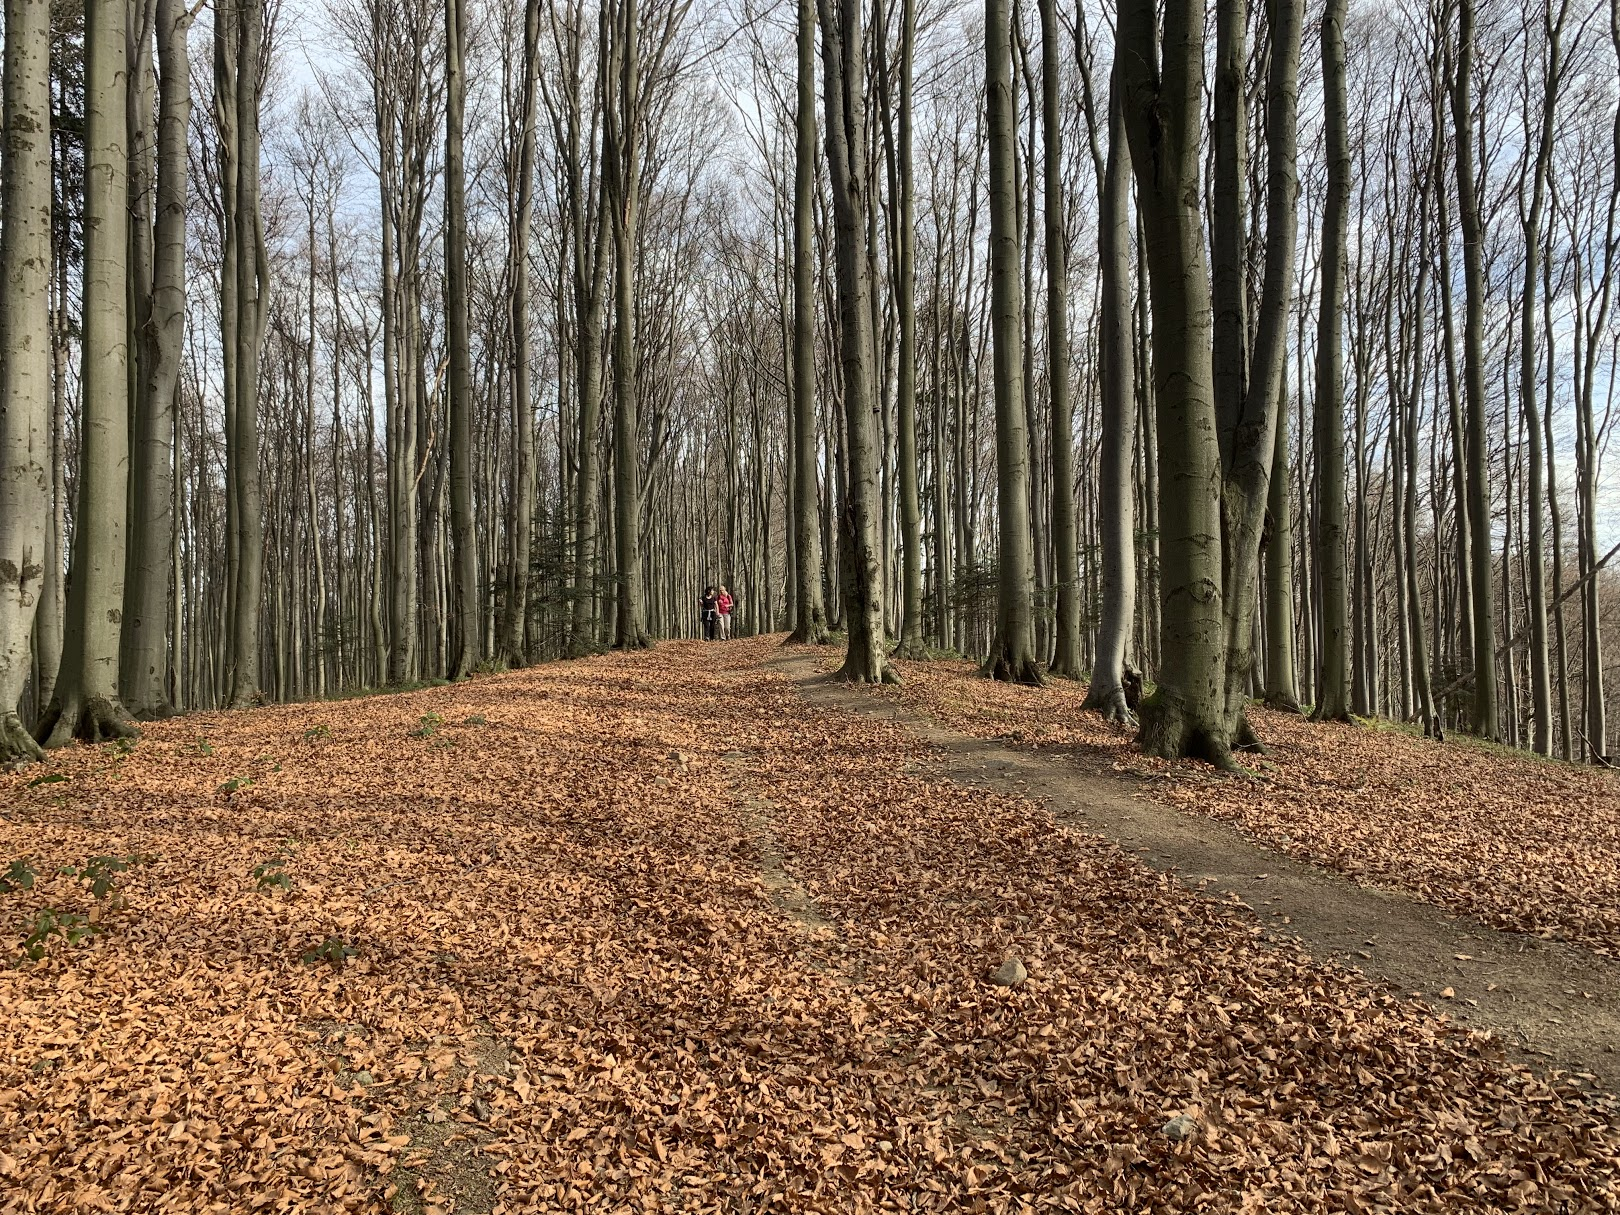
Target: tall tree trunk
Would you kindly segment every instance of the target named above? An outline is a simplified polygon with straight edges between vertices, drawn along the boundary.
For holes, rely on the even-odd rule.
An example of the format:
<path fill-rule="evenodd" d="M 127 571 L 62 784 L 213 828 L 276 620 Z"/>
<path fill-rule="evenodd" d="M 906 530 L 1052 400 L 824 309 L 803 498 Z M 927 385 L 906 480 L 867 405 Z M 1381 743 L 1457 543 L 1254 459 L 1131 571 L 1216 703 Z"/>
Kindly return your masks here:
<path fill-rule="evenodd" d="M 1240 4 L 1220 24 L 1228 44 L 1217 52 L 1218 64 L 1232 58 L 1234 98 L 1229 100 L 1237 130 L 1225 155 L 1217 154 L 1218 184 L 1230 214 L 1224 242 L 1237 241 L 1226 256 L 1236 260 L 1236 280 L 1227 284 L 1227 306 L 1216 305 L 1217 410 L 1223 467 L 1222 528 L 1224 540 L 1223 597 L 1226 631 L 1225 693 L 1228 737 L 1240 746 L 1259 747 L 1245 715 L 1252 687 L 1260 547 L 1275 452 L 1292 296 L 1298 181 L 1296 165 L 1298 72 L 1303 0 L 1268 0 L 1272 45 L 1266 98 L 1267 186 L 1264 268 L 1252 364 L 1246 358 L 1247 325 L 1242 312 L 1243 185 L 1247 175 L 1242 85 L 1244 13 Z"/>
<path fill-rule="evenodd" d="M 120 668 L 120 691 L 126 707 L 139 718 L 163 717 L 174 711 L 168 688 L 169 642 L 168 634 L 170 550 L 175 529 L 173 473 L 176 398 L 184 328 L 188 143 L 191 108 L 187 39 L 193 17 L 182 0 L 155 0 L 155 26 L 159 67 L 155 222 L 152 233 L 152 276 L 146 317 L 135 335 L 139 353 L 134 408 L 130 523 Z M 144 206 L 132 222 L 143 225 L 148 221 Z"/>
<path fill-rule="evenodd" d="M 540 0 L 526 0 L 520 134 L 513 225 L 510 241 L 510 275 L 512 286 L 510 309 L 512 417 L 516 455 L 507 597 L 499 624 L 496 658 L 512 668 L 524 665 L 527 660 L 525 640 L 536 490 L 536 443 L 531 386 L 530 288 L 529 269 L 537 147 L 538 78 L 540 66 Z"/>
<path fill-rule="evenodd" d="M 918 481 L 916 402 L 915 272 L 914 255 L 915 244 L 912 91 L 915 32 L 915 0 L 901 0 L 901 27 L 897 165 L 895 186 L 897 218 L 895 235 L 895 303 L 898 331 L 896 386 L 898 433 L 897 463 L 902 560 L 900 632 L 898 654 L 906 658 L 923 656 L 922 624 L 921 515 Z"/>
<path fill-rule="evenodd" d="M 24 727 L 17 710 L 32 668 L 30 639 L 49 561 L 53 466 L 50 313 L 52 167 L 50 113 L 50 0 L 6 0 L 4 7 L 3 105 L 4 141 L 0 148 L 0 768 L 15 761 L 42 759 L 41 750 Z"/>
<path fill-rule="evenodd" d="M 1062 152 L 1063 136 L 1056 0 L 1038 0 L 1041 30 L 1042 118 L 1044 149 L 1044 206 L 1047 283 L 1048 373 L 1051 414 L 1052 512 L 1051 528 L 1056 588 L 1052 674 L 1077 679 L 1082 674 L 1078 553 L 1074 477 L 1073 423 L 1068 316 L 1067 224 Z M 1102 488 L 1103 495 L 1119 489 L 1112 482 Z M 1099 244 L 1110 238 L 1099 231 Z M 1105 477 L 1118 470 L 1105 468 Z"/>
<path fill-rule="evenodd" d="M 1134 719 L 1125 694 L 1126 658 L 1135 615 L 1136 577 L 1135 515 L 1132 480 L 1137 416 L 1129 194 L 1132 168 L 1125 122 L 1125 79 L 1120 59 L 1116 55 L 1108 91 L 1108 150 L 1099 185 L 1098 249 L 1100 285 L 1099 354 L 1101 390 L 1101 446 L 1098 474 L 1098 525 L 1101 560 L 1102 611 L 1097 632 L 1092 672 L 1085 703 L 1108 719 L 1128 723 Z M 1061 638 L 1063 583 L 1067 580 L 1060 575 L 1059 624 Z"/>
<path fill-rule="evenodd" d="M 38 736 L 48 748 L 64 745 L 75 737 L 94 742 L 135 734 L 118 696 L 118 657 L 125 557 L 128 457 L 128 381 L 126 172 L 126 0 L 89 0 L 86 10 L 85 53 L 85 170 L 82 353 L 78 488 L 62 667 L 53 700 L 40 723 Z"/>
<path fill-rule="evenodd" d="M 892 682 L 897 679 L 885 656 L 879 525 L 880 510 L 875 419 L 880 405 L 875 380 L 866 213 L 869 196 L 869 153 L 866 129 L 864 26 L 861 0 L 818 0 L 821 29 L 827 154 L 835 223 L 834 243 L 847 460 L 840 529 L 846 568 L 841 575 L 847 636 L 846 655 L 838 677 L 857 682 Z"/>
<path fill-rule="evenodd" d="M 1547 42 L 1539 140 L 1529 164 L 1531 198 L 1522 216 L 1525 258 L 1521 311 L 1519 401 L 1529 443 L 1528 463 L 1527 550 L 1522 556 L 1528 572 L 1529 656 L 1532 710 L 1533 749 L 1540 755 L 1552 754 L 1552 709 L 1545 576 L 1545 513 L 1544 458 L 1537 382 L 1538 288 L 1541 272 L 1542 219 L 1557 122 L 1556 110 L 1562 75 L 1562 34 L 1569 7 L 1568 0 L 1560 0 L 1555 17 L 1549 5 L 1545 26 Z"/>
<path fill-rule="evenodd" d="M 639 220 L 641 92 L 638 0 L 619 0 L 613 11 L 611 82 L 616 83 L 616 95 L 604 107 L 604 170 L 610 206 L 614 252 L 614 319 L 612 372 L 614 399 L 613 431 L 616 586 L 615 648 L 627 650 L 646 648 L 651 643 L 646 631 L 640 532 L 642 470 L 639 455 L 639 414 L 636 327 L 636 243 Z"/>
<path fill-rule="evenodd" d="M 1328 180 L 1323 220 L 1314 431 L 1317 477 L 1314 543 L 1320 565 L 1321 638 L 1322 655 L 1314 718 L 1318 720 L 1349 721 L 1349 610 L 1345 542 L 1345 489 L 1343 349 L 1344 288 L 1351 165 L 1347 131 L 1344 35 L 1344 0 L 1327 0 L 1321 28 Z"/>
<path fill-rule="evenodd" d="M 477 553 L 478 539 L 473 502 L 471 364 L 469 322 L 464 145 L 465 77 L 465 0 L 445 0 L 446 60 L 445 238 L 448 365 L 447 399 L 454 593 L 454 642 L 446 672 L 451 679 L 466 678 L 478 664 L 481 650 L 481 620 Z"/>
<path fill-rule="evenodd" d="M 989 144 L 991 316 L 996 435 L 999 544 L 995 635 L 983 669 L 992 678 L 1036 685 L 1043 681 L 1035 653 L 1033 559 L 1031 531 L 1029 450 L 1023 376 L 1023 291 L 1018 243 L 1018 204 L 1016 174 L 1016 116 L 1012 89 L 1011 32 L 1007 0 L 986 0 L 986 80 Z"/>
<path fill-rule="evenodd" d="M 1119 11 L 1119 53 L 1124 59 L 1125 110 L 1151 286 L 1153 367 L 1158 442 L 1161 610 L 1161 663 L 1155 693 L 1142 704 L 1140 742 L 1148 753 L 1168 757 L 1191 755 L 1224 765 L 1232 764 L 1225 711 L 1220 528 L 1220 454 L 1213 394 L 1211 298 L 1200 201 L 1199 141 L 1204 64 L 1204 11 L 1196 0 L 1167 0 L 1163 15 L 1162 58 L 1156 41 L 1154 0 L 1125 0 Z"/>
<path fill-rule="evenodd" d="M 269 277 L 260 205 L 259 113 L 264 22 L 264 10 L 258 0 L 251 0 L 237 10 L 234 85 L 237 153 L 234 196 L 230 200 L 237 231 L 234 393 L 235 421 L 226 441 L 234 448 L 233 472 L 237 480 L 237 535 L 238 559 L 231 638 L 231 706 L 240 708 L 259 700 L 260 631 L 259 621 L 263 574 L 264 538 L 259 470 L 258 375 L 266 313 L 263 293 Z"/>
<path fill-rule="evenodd" d="M 816 429 L 814 195 L 816 190 L 815 12 L 812 0 L 797 0 L 797 61 L 793 230 L 793 291 L 792 376 L 794 581 L 797 616 L 791 642 L 818 645 L 827 641 L 827 614 L 822 582 L 823 557 L 819 535 L 818 448 Z"/>
<path fill-rule="evenodd" d="M 1475 732 L 1492 740 L 1498 736 L 1494 574 L 1490 535 L 1490 497 L 1484 369 L 1484 301 L 1483 232 L 1474 161 L 1473 92 L 1473 64 L 1475 49 L 1475 0 L 1458 0 L 1458 59 L 1451 91 L 1458 195 L 1458 210 L 1463 242 L 1465 298 L 1463 346 L 1468 520 L 1470 532 L 1474 678 L 1473 725 Z"/>

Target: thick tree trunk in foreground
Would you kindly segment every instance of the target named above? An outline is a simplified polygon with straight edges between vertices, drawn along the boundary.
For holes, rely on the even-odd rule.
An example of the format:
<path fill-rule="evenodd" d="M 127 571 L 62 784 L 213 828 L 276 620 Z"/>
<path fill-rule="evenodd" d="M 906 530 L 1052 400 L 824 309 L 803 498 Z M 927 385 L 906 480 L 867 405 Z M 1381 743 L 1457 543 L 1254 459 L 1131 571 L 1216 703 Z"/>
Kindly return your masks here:
<path fill-rule="evenodd" d="M 1010 17 L 1006 0 L 986 0 L 986 82 L 989 142 L 991 316 L 996 435 L 999 544 L 995 635 L 983 668 L 991 678 L 1029 684 L 1044 682 L 1035 654 L 1033 557 L 1031 531 L 1029 449 L 1023 378 L 1023 290 L 1018 243 L 1017 186 L 1015 177 L 1016 123 L 1012 85 Z"/>
<path fill-rule="evenodd" d="M 1313 539 L 1320 564 L 1321 635 L 1322 656 L 1314 720 L 1349 721 L 1349 609 L 1345 547 L 1345 494 L 1343 328 L 1350 159 L 1347 131 L 1344 35 L 1344 0 L 1327 0 L 1321 34 L 1327 151 L 1327 195 L 1323 220 L 1320 309 L 1317 339 L 1314 427 L 1317 462 L 1317 498 Z"/>
<path fill-rule="evenodd" d="M 1148 753 L 1168 757 L 1190 755 L 1226 766 L 1232 762 L 1225 709 L 1219 452 L 1213 396 L 1212 311 L 1200 199 L 1199 134 L 1202 116 L 1204 8 L 1193 0 L 1168 0 L 1163 14 L 1163 63 L 1155 37 L 1154 0 L 1125 0 L 1119 14 L 1120 53 L 1124 61 L 1125 115 L 1144 233 L 1151 292 L 1153 365 L 1159 463 L 1161 658 L 1156 690 L 1142 705 L 1139 741 Z"/>
<path fill-rule="evenodd" d="M 75 737 L 94 742 L 135 735 L 116 690 L 125 558 L 128 458 L 127 296 L 126 149 L 126 6 L 123 0 L 90 0 L 85 17 L 85 183 L 80 454 L 76 519 L 67 601 L 64 655 L 54 697 L 41 722 L 38 735 L 47 747 L 63 746 Z"/>
<path fill-rule="evenodd" d="M 797 96 L 793 226 L 793 289 L 792 374 L 794 583 L 797 617 L 790 642 L 823 645 L 828 637 L 826 602 L 823 593 L 817 464 L 815 344 L 816 340 L 815 287 L 814 200 L 816 187 L 815 12 L 812 0 L 797 0 Z"/>
<path fill-rule="evenodd" d="M 892 682 L 897 679 L 886 660 L 879 527 L 880 502 L 876 432 L 877 399 L 868 248 L 869 153 L 866 131 L 863 8 L 860 0 L 819 0 L 827 130 L 826 143 L 835 224 L 834 240 L 847 451 L 846 486 L 840 516 L 842 546 L 847 564 L 842 579 L 847 633 L 846 656 L 838 677 L 855 682 Z"/>
<path fill-rule="evenodd" d="M 4 86 L 4 144 L 0 151 L 0 766 L 43 757 L 39 747 L 23 726 L 17 712 L 32 666 L 30 638 L 42 592 L 50 550 L 53 468 L 50 315 L 52 173 L 49 76 L 50 0 L 5 0 Z"/>

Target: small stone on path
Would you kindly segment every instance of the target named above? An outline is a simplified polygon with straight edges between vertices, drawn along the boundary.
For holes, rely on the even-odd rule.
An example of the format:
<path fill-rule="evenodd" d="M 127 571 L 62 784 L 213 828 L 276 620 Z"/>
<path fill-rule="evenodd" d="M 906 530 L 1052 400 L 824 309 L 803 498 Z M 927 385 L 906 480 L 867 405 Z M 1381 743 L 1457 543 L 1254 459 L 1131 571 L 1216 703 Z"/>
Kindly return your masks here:
<path fill-rule="evenodd" d="M 1161 1133 L 1173 1142 L 1181 1143 L 1192 1138 L 1198 1133 L 1198 1123 L 1193 1119 L 1185 1115 L 1178 1115 L 1167 1122 L 1161 1129 Z"/>
<path fill-rule="evenodd" d="M 1009 987 L 1017 986 L 1026 980 L 1028 976 L 1027 971 L 1020 959 L 1013 957 L 1007 959 L 995 973 L 992 977 L 992 983 L 998 986 Z"/>

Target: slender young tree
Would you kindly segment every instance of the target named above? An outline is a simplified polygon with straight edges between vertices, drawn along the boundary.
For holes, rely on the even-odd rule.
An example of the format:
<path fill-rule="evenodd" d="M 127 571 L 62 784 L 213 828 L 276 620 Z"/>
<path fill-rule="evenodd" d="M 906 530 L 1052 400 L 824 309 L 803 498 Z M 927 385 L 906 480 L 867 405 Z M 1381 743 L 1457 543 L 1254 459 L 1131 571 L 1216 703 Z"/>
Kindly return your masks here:
<path fill-rule="evenodd" d="M 0 147 L 0 766 L 43 757 L 40 749 L 23 725 L 17 710 L 31 673 L 30 637 L 46 573 L 52 494 L 50 293 L 52 187 L 49 0 L 6 0 L 3 72 L 3 143 Z"/>
<path fill-rule="evenodd" d="M 1228 767 L 1232 762 L 1225 709 L 1220 506 L 1220 457 L 1213 392 L 1211 299 L 1201 204 L 1199 143 L 1204 72 L 1204 12 L 1197 0 L 1166 0 L 1160 46 L 1154 0 L 1124 0 L 1119 9 L 1119 54 L 1123 62 L 1126 123 L 1141 215 L 1151 295 L 1153 370 L 1158 449 L 1161 619 L 1159 676 L 1154 693 L 1142 704 L 1139 742 L 1148 753 L 1168 757 L 1191 755 Z"/>
<path fill-rule="evenodd" d="M 996 631 L 983 670 L 995 679 L 1038 685 L 1043 682 L 1035 651 L 1033 559 L 1030 507 L 1029 448 L 1023 377 L 1023 286 L 1021 279 L 1016 165 L 1016 116 L 1012 85 L 1011 24 L 1007 0 L 986 0 L 986 83 L 989 143 L 991 320 L 996 431 L 998 530 Z"/>
<path fill-rule="evenodd" d="M 129 439 L 126 178 L 127 171 L 126 6 L 124 0 L 90 0 L 85 13 L 85 185 L 80 447 L 77 500 L 62 665 L 52 700 L 36 732 L 46 747 L 62 746 L 74 738 L 97 742 L 136 734 L 118 695 L 118 658 L 125 558 Z"/>

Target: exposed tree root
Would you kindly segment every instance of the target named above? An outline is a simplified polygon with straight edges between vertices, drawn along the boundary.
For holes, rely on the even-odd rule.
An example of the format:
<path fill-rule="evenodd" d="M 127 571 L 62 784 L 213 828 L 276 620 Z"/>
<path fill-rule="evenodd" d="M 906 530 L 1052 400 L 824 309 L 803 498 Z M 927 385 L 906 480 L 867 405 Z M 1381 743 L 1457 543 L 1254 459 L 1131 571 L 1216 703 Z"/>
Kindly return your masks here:
<path fill-rule="evenodd" d="M 902 641 L 892 652 L 890 656 L 896 660 L 917 661 L 925 661 L 929 658 L 926 648 L 921 641 L 914 640 L 910 642 Z"/>
<path fill-rule="evenodd" d="M 629 652 L 654 649 L 654 642 L 648 634 L 639 631 L 634 634 L 620 638 L 615 642 L 614 649 L 621 652 Z"/>
<path fill-rule="evenodd" d="M 897 672 L 878 652 L 866 657 L 853 654 L 846 655 L 845 661 L 833 676 L 835 680 L 854 683 L 899 685 L 901 681 Z"/>
<path fill-rule="evenodd" d="M 794 629 L 784 641 L 783 645 L 807 645 L 820 646 L 828 644 L 830 637 L 824 618 L 810 621 L 800 620 Z"/>
<path fill-rule="evenodd" d="M 46 749 L 59 748 L 76 739 L 92 744 L 139 737 L 139 732 L 129 719 L 121 704 L 109 698 L 97 697 L 80 698 L 74 697 L 66 701 L 54 700 L 40 723 L 38 737 Z"/>
<path fill-rule="evenodd" d="M 1137 718 L 1128 705 L 1124 688 L 1118 682 L 1109 686 L 1098 682 L 1094 679 L 1088 690 L 1082 709 L 1095 711 L 1106 721 L 1128 726 L 1137 724 Z"/>
<path fill-rule="evenodd" d="M 44 751 L 24 727 L 16 711 L 8 711 L 0 719 L 0 768 L 16 764 L 43 761 Z"/>
<path fill-rule="evenodd" d="M 1046 681 L 1040 667 L 1031 656 L 1011 656 L 998 647 L 986 660 L 981 669 L 986 677 L 999 681 L 1038 687 L 1044 686 Z"/>
<path fill-rule="evenodd" d="M 1267 708 L 1282 712 L 1297 714 L 1301 713 L 1301 707 L 1296 697 L 1289 693 L 1268 692 L 1263 702 Z"/>
<path fill-rule="evenodd" d="M 1179 698 L 1162 688 L 1142 702 L 1137 742 L 1145 754 L 1167 759 L 1193 758 L 1203 760 L 1226 772 L 1248 774 L 1233 758 L 1230 740 L 1221 736 L 1217 729 L 1189 719 Z"/>

